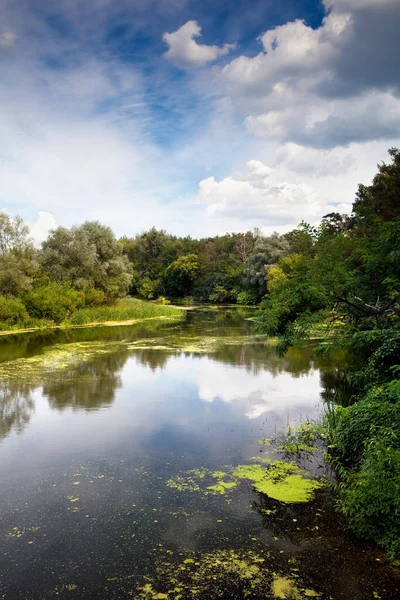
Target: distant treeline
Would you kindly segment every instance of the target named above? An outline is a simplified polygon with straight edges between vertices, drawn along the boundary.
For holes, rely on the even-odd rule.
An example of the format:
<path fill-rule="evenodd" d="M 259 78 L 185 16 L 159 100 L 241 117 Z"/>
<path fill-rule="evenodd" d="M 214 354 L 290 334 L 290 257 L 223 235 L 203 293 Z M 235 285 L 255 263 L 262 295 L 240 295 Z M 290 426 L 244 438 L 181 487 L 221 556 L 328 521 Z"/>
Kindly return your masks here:
<path fill-rule="evenodd" d="M 28 228 L 19 217 L 12 219 L 5 213 L 0 213 L 0 323 L 2 327 L 28 324 L 35 320 L 48 320 L 59 324 L 79 309 L 113 303 L 119 298 L 129 295 L 148 300 L 157 300 L 161 303 L 176 302 L 198 302 L 257 304 L 267 292 L 268 270 L 284 257 L 301 251 L 312 242 L 305 225 L 285 235 L 265 236 L 258 230 L 197 240 L 190 237 L 178 237 L 153 228 L 132 238 L 124 237 L 118 240 L 110 228 L 97 222 L 89 222 L 71 228 L 59 227 L 53 230 L 39 248 L 35 248 Z"/>

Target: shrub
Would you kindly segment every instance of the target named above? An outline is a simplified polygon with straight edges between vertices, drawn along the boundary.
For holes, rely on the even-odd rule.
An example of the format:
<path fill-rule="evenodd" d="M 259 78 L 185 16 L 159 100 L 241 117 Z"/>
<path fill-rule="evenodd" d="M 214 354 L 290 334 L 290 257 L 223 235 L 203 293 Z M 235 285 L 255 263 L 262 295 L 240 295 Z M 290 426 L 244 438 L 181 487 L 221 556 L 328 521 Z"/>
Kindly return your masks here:
<path fill-rule="evenodd" d="M 13 325 L 18 324 L 25 325 L 29 320 L 29 316 L 23 303 L 20 299 L 15 297 L 7 296 L 0 295 L 0 321 L 8 325 Z"/>
<path fill-rule="evenodd" d="M 209 301 L 221 303 L 233 301 L 235 298 L 232 290 L 228 290 L 228 289 L 221 285 L 216 285 L 213 292 L 209 295 Z"/>
<path fill-rule="evenodd" d="M 400 551 L 400 449 L 392 446 L 393 440 L 397 446 L 400 441 L 391 439 L 392 435 L 385 435 L 377 439 L 372 440 L 366 451 L 360 471 L 349 475 L 341 489 L 339 504 L 343 513 L 348 517 L 350 526 L 356 534 L 379 543 L 386 551 L 389 558 L 394 558 Z"/>
<path fill-rule="evenodd" d="M 161 282 L 159 279 L 155 280 L 151 280 L 149 277 L 144 277 L 139 285 L 139 290 L 140 296 L 146 299 L 152 299 L 157 298 L 161 290 Z"/>
<path fill-rule="evenodd" d="M 244 291 L 242 291 L 238 293 L 236 299 L 238 304 L 247 305 L 254 305 L 258 303 L 258 296 L 256 292 L 248 290 Z"/>
<path fill-rule="evenodd" d="M 85 306 L 98 306 L 104 304 L 106 300 L 105 291 L 93 288 L 89 288 L 85 290 Z"/>
<path fill-rule="evenodd" d="M 58 324 L 77 309 L 85 305 L 85 293 L 74 289 L 66 285 L 50 284 L 49 286 L 37 287 L 31 290 L 24 295 L 24 302 L 27 310 L 32 317 L 40 319 L 49 319 Z"/>
<path fill-rule="evenodd" d="M 336 452 L 340 454 L 344 463 L 353 468 L 359 466 L 363 458 L 365 449 L 372 439 L 381 436 L 383 432 L 392 429 L 400 431 L 400 382 L 394 381 L 386 385 L 372 388 L 365 397 L 355 404 L 347 408 L 337 407 L 334 415 L 330 415 L 330 428 L 332 440 L 335 446 Z"/>

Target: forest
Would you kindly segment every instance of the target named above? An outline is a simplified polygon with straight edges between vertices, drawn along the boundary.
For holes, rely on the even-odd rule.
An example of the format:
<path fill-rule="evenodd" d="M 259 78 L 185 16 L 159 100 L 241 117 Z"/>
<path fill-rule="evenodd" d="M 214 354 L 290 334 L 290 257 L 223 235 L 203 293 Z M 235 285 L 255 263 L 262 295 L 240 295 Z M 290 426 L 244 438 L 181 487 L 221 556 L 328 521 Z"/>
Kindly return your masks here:
<path fill-rule="evenodd" d="M 116 307 L 118 300 L 129 295 L 140 299 L 156 301 L 160 304 L 191 304 L 195 302 L 258 304 L 267 292 L 268 270 L 281 259 L 302 251 L 303 247 L 313 243 L 306 224 L 287 234 L 265 236 L 258 230 L 196 240 L 189 237 L 180 238 L 154 228 L 132 238 L 126 237 L 117 239 L 110 228 L 97 222 L 89 222 L 71 228 L 59 227 L 51 232 L 40 248 L 35 248 L 29 236 L 29 229 L 18 216 L 13 220 L 4 213 L 0 213 L 0 328 L 7 329 L 20 326 L 48 325 L 77 319 L 73 316 L 77 311 L 101 306 Z"/>
<path fill-rule="evenodd" d="M 70 228 L 60 227 L 52 231 L 39 249 L 33 245 L 28 228 L 19 217 L 12 219 L 4 213 L 0 213 L 0 321 L 2 329 L 69 322 L 84 311 L 120 306 L 126 296 L 155 301 L 167 311 L 167 304 L 205 302 L 259 305 L 255 326 L 258 331 L 278 338 L 278 351 L 284 354 L 290 346 L 309 343 L 310 338 L 318 338 L 317 352 L 326 353 L 341 349 L 349 353 L 350 367 L 342 376 L 347 390 L 338 384 L 327 404 L 323 430 L 318 426 L 313 435 L 325 437 L 326 457 L 338 476 L 337 504 L 355 534 L 381 545 L 389 557 L 394 558 L 400 550 L 400 150 L 390 149 L 390 163 L 381 163 L 371 185 L 359 185 L 351 215 L 329 214 L 315 227 L 303 222 L 290 233 L 265 236 L 258 230 L 196 240 L 189 237 L 177 237 L 155 229 L 130 237 L 116 238 L 111 229 L 97 222 L 89 222 Z"/>

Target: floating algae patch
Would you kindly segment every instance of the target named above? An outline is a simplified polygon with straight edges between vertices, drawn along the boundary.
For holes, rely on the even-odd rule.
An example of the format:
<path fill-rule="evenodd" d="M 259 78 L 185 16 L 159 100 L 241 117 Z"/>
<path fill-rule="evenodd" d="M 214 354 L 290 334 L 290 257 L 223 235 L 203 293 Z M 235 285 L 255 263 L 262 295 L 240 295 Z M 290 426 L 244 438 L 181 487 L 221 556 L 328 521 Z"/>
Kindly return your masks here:
<path fill-rule="evenodd" d="M 293 579 L 274 573 L 271 587 L 272 597 L 278 600 L 304 600 L 307 598 L 319 598 L 321 594 L 311 589 L 298 587 Z"/>
<path fill-rule="evenodd" d="M 154 338 L 140 339 L 129 343 L 128 349 L 133 350 L 144 350 L 148 349 L 174 352 L 179 351 L 194 354 L 207 354 L 216 352 L 219 348 L 228 346 L 264 344 L 266 340 L 265 336 L 261 335 L 218 336 L 206 336 L 208 335 L 196 336 L 191 335 L 186 336 L 180 332 L 179 335 L 170 335 L 163 338 L 158 337 Z"/>
<path fill-rule="evenodd" d="M 97 356 L 107 354 L 118 350 L 125 342 L 80 342 L 65 344 L 58 344 L 46 349 L 41 353 L 30 357 L 17 359 L 0 363 L 0 379 L 23 379 L 25 383 L 38 384 L 48 380 L 52 381 L 55 373 L 61 373 L 65 376 L 69 369 L 77 365 L 91 360 Z"/>
<path fill-rule="evenodd" d="M 294 581 L 286 577 L 274 574 L 274 576 L 271 588 L 272 594 L 274 598 L 282 600 L 299 600 L 304 597 L 299 591 Z"/>
<path fill-rule="evenodd" d="M 243 465 L 239 465 L 233 472 L 233 476 L 240 479 L 249 479 L 253 484 L 255 490 L 281 502 L 289 503 L 302 502 L 307 502 L 313 498 L 314 491 L 323 486 L 322 481 L 315 479 L 307 479 L 308 472 L 303 470 L 294 463 L 289 463 L 277 460 L 270 463 L 265 466 L 259 464 Z"/>
<path fill-rule="evenodd" d="M 268 569 L 264 568 L 265 559 L 254 551 L 236 551 L 229 549 L 202 554 L 190 560 L 186 559 L 181 564 L 171 563 L 163 563 L 157 569 L 157 574 L 154 580 L 149 581 L 139 589 L 135 599 L 140 600 L 152 600 L 166 598 L 173 600 L 195 599 L 199 600 L 215 600 L 223 598 L 248 598 L 252 599 L 273 597 L 265 591 L 271 589 L 272 577 Z"/>
<path fill-rule="evenodd" d="M 206 469 L 200 469 L 188 471 L 181 475 L 177 475 L 167 481 L 167 486 L 182 492 L 200 492 L 204 494 L 224 495 L 234 490 L 242 480 L 250 480 L 255 490 L 283 503 L 290 503 L 309 502 L 313 497 L 314 491 L 324 485 L 320 480 L 307 478 L 310 474 L 292 462 L 278 461 L 270 461 L 270 459 L 258 459 L 262 464 L 239 465 L 236 467 L 228 467 L 226 471 L 216 471 L 212 472 Z"/>
<path fill-rule="evenodd" d="M 211 494 L 218 495 L 223 495 L 233 490 L 240 482 L 227 472 L 221 471 L 212 471 L 202 468 L 187 471 L 182 475 L 178 475 L 168 480 L 166 485 L 171 488 L 183 492 L 201 492 L 205 495 Z"/>

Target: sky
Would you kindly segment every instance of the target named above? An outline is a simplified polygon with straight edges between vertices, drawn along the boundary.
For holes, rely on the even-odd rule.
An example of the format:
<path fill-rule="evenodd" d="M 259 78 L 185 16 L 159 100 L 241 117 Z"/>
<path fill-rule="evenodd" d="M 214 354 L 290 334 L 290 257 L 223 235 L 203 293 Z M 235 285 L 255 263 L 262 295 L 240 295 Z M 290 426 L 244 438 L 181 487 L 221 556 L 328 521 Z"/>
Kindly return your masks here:
<path fill-rule="evenodd" d="M 165 0 L 0 0 L 0 208 L 13 217 L 18 214 L 30 225 L 35 242 L 40 243 L 52 228 L 96 220 L 110 226 L 118 236 L 132 236 L 154 226 L 174 234 L 201 237 L 260 228 L 266 233 L 290 231 L 302 220 L 315 224 L 328 212 L 349 212 L 359 183 L 370 184 L 378 163 L 388 159 L 387 148 L 400 145 L 400 0 Z"/>

